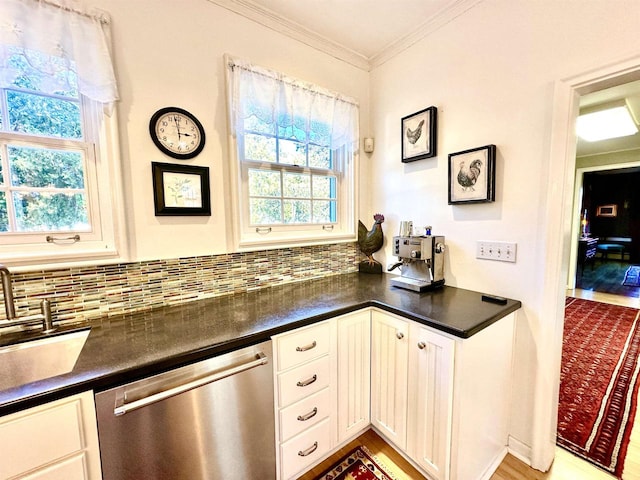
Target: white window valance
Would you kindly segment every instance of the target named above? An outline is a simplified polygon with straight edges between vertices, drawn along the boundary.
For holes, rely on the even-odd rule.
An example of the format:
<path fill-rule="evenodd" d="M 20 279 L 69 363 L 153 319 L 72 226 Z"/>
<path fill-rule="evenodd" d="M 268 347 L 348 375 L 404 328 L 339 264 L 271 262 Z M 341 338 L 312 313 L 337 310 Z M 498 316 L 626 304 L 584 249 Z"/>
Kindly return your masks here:
<path fill-rule="evenodd" d="M 253 116 L 263 125 L 270 125 L 274 133 L 283 128 L 290 129 L 292 136 L 300 135 L 306 137 L 297 139 L 334 149 L 344 148 L 354 153 L 358 147 L 358 121 L 359 109 L 357 101 L 346 96 L 253 64 L 243 60 L 226 56 L 226 60 L 229 71 L 229 98 L 232 135 L 236 137 L 244 132 L 245 125 Z"/>
<path fill-rule="evenodd" d="M 30 66 L 50 77 L 64 82 L 70 70 L 77 78 L 78 89 L 81 94 L 108 106 L 118 99 L 117 86 L 109 48 L 110 44 L 109 17 L 105 12 L 88 12 L 80 2 L 72 0 L 1 0 L 0 5 L 0 86 L 5 87 L 11 86 L 15 75 L 10 59 L 17 52 L 29 61 Z M 42 62 L 40 57 L 31 61 L 30 51 L 42 52 L 57 58 L 55 61 Z M 54 93 L 65 86 L 57 85 L 55 81 L 50 83 L 47 93 Z"/>

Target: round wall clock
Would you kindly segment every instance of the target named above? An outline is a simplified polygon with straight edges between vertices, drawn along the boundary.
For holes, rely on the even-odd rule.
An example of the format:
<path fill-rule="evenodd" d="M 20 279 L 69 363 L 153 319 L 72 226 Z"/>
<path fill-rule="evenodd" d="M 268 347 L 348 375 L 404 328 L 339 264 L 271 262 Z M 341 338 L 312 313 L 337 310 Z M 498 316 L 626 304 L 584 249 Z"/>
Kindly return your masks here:
<path fill-rule="evenodd" d="M 161 151 L 170 156 L 177 159 L 189 159 L 198 155 L 204 147 L 205 143 L 205 133 L 201 124 L 195 116 L 183 109 L 175 107 L 167 107 L 161 109 L 154 113 L 150 120 L 149 129 L 152 140 Z"/>

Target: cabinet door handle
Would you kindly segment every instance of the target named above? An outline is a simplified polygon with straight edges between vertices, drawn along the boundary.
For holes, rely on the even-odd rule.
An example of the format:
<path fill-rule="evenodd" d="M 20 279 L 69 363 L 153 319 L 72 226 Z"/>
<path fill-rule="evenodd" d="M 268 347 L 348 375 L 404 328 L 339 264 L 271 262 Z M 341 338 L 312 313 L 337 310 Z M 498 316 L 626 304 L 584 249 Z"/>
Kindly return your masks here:
<path fill-rule="evenodd" d="M 316 440 L 312 446 L 307 449 L 303 451 L 302 450 L 298 452 L 298 455 L 302 457 L 308 456 L 316 450 L 317 450 L 318 446 L 318 442 Z"/>
<path fill-rule="evenodd" d="M 314 341 L 310 344 L 305 346 L 300 347 L 296 347 L 296 351 L 298 352 L 302 352 L 310 350 L 316 347 L 317 345 L 316 341 Z"/>
<path fill-rule="evenodd" d="M 298 387 L 305 387 L 313 383 L 317 380 L 317 376 L 315 373 L 312 377 L 306 380 L 302 381 L 298 381 L 297 384 Z"/>
<path fill-rule="evenodd" d="M 403 339 L 404 337 L 404 333 L 399 331 L 396 333 L 396 337 L 399 339 Z"/>
<path fill-rule="evenodd" d="M 317 407 L 314 407 L 312 411 L 308 413 L 303 415 L 299 415 L 297 418 L 298 421 L 306 421 L 312 418 L 316 415 L 318 411 Z"/>
<path fill-rule="evenodd" d="M 422 350 L 422 349 L 426 348 L 426 343 L 421 341 L 417 344 L 418 348 Z"/>

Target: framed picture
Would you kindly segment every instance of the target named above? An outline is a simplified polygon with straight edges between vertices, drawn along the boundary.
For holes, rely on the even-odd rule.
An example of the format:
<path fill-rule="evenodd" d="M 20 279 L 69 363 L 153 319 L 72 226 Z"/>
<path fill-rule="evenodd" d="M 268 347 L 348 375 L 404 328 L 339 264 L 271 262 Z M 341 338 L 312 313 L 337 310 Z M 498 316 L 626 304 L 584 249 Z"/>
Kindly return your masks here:
<path fill-rule="evenodd" d="M 613 204 L 609 205 L 605 205 L 599 206 L 597 208 L 596 216 L 601 217 L 616 217 L 617 215 L 617 205 Z"/>
<path fill-rule="evenodd" d="M 449 204 L 494 202 L 495 198 L 495 163 L 496 149 L 495 145 L 486 145 L 486 146 L 449 154 L 448 175 L 449 179 L 448 200 Z"/>
<path fill-rule="evenodd" d="M 402 118 L 401 125 L 402 162 L 405 163 L 436 156 L 437 118 L 437 108 L 432 106 L 408 116 Z"/>
<path fill-rule="evenodd" d="M 209 169 L 208 167 L 193 166 L 152 162 L 152 170 L 154 193 L 155 216 L 181 216 L 185 215 L 204 216 L 211 215 Z"/>

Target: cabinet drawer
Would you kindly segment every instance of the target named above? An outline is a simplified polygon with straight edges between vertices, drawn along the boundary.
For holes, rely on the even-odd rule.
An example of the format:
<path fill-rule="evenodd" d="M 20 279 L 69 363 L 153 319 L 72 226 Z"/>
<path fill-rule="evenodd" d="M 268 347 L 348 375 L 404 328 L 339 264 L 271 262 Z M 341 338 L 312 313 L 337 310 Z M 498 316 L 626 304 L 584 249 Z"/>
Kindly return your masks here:
<path fill-rule="evenodd" d="M 318 423 L 325 418 L 330 415 L 331 408 L 330 389 L 326 388 L 319 392 L 308 397 L 281 410 L 279 414 L 280 426 L 280 440 L 285 441 L 306 429 Z"/>
<path fill-rule="evenodd" d="M 72 457 L 46 467 L 26 475 L 18 477 L 21 480 L 80 480 L 88 478 L 85 462 L 85 456 L 83 452 Z"/>
<path fill-rule="evenodd" d="M 330 434 L 330 425 L 329 418 L 325 420 L 281 445 L 282 473 L 282 477 L 286 479 L 290 478 L 324 456 L 331 449 Z"/>
<path fill-rule="evenodd" d="M 318 392 L 329 385 L 330 377 L 330 367 L 329 356 L 325 356 L 278 375 L 278 403 L 280 407 L 285 407 L 311 394 Z"/>
<path fill-rule="evenodd" d="M 299 364 L 329 353 L 330 329 L 329 322 L 323 322 L 313 326 L 295 331 L 278 338 L 277 343 L 278 366 L 279 372 Z"/>
<path fill-rule="evenodd" d="M 10 458 L 11 462 L 0 462 L 0 478 L 10 477 L 35 468 L 83 449 L 80 398 L 39 411 L 34 410 L 12 415 L 0 420 L 0 451 L 5 458 Z"/>

